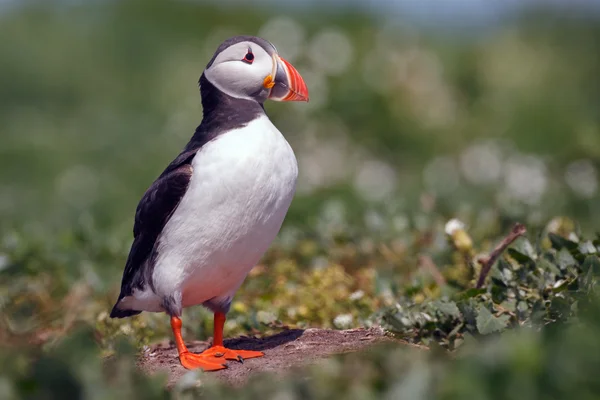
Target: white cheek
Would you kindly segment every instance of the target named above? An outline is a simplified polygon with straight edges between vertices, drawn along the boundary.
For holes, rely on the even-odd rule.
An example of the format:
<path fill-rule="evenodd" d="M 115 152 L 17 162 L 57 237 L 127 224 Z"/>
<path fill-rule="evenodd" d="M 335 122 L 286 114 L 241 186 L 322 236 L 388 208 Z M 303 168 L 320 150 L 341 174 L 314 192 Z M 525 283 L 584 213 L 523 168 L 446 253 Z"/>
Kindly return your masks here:
<path fill-rule="evenodd" d="M 220 90 L 232 97 L 249 99 L 251 93 L 255 93 L 261 89 L 265 78 L 271 73 L 272 63 L 270 59 L 266 60 L 261 57 L 261 59 L 256 58 L 252 65 L 241 62 L 226 62 L 215 66 L 204 72 L 208 80 Z"/>

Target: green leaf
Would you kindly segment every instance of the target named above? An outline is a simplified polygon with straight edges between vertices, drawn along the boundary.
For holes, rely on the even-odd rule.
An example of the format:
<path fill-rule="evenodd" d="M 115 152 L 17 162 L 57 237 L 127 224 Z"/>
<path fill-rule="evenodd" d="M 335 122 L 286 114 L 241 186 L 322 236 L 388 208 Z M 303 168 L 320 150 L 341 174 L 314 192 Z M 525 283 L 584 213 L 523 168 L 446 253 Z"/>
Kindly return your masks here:
<path fill-rule="evenodd" d="M 502 308 L 503 308 L 509 311 L 514 312 L 516 309 L 516 300 L 514 299 L 507 299 L 500 304 Z"/>
<path fill-rule="evenodd" d="M 532 322 L 536 324 L 543 324 L 546 316 L 546 308 L 543 300 L 539 300 L 535 301 L 532 306 L 530 317 Z"/>
<path fill-rule="evenodd" d="M 600 251 L 600 232 L 598 232 L 596 233 L 596 237 L 593 241 L 594 245 L 596 245 L 599 249 Z"/>
<path fill-rule="evenodd" d="M 537 256 L 533 247 L 529 241 L 525 238 L 521 238 L 514 243 L 508 250 L 508 253 L 517 261 L 521 263 L 529 262 L 535 260 Z"/>
<path fill-rule="evenodd" d="M 463 300 L 464 300 L 475 297 L 482 294 L 486 293 L 486 289 L 482 288 L 478 289 L 476 288 L 472 288 L 460 293 L 459 298 Z"/>
<path fill-rule="evenodd" d="M 478 314 L 476 320 L 477 328 L 480 334 L 485 335 L 495 332 L 501 331 L 507 327 L 510 317 L 507 315 L 502 315 L 496 318 L 484 305 L 479 308 Z"/>
<path fill-rule="evenodd" d="M 457 304 L 457 305 L 463 316 L 464 320 L 467 325 L 467 327 L 473 330 L 476 328 L 477 306 L 477 300 L 471 298 Z"/>
<path fill-rule="evenodd" d="M 585 241 L 580 244 L 578 248 L 581 253 L 584 254 L 596 254 L 597 252 L 596 248 L 592 242 L 590 241 Z"/>
<path fill-rule="evenodd" d="M 558 296 L 554 296 L 550 302 L 548 306 L 548 311 L 549 317 L 553 320 L 565 321 L 571 314 L 571 303 L 568 299 Z"/>
<path fill-rule="evenodd" d="M 507 251 L 510 256 L 520 263 L 525 263 L 533 261 L 530 257 L 514 249 L 510 248 Z"/>
<path fill-rule="evenodd" d="M 571 254 L 566 248 L 562 248 L 559 252 L 558 254 L 557 261 L 560 268 L 564 270 L 565 269 L 570 266 L 576 265 L 577 263 L 575 259 Z"/>
<path fill-rule="evenodd" d="M 523 312 L 527 311 L 529 307 L 529 305 L 524 301 L 520 301 L 517 307 L 518 311 Z"/>
<path fill-rule="evenodd" d="M 454 318 L 461 318 L 461 313 L 457 306 L 455 302 L 451 301 L 434 301 L 431 305 L 440 312 L 446 315 L 450 316 Z"/>
<path fill-rule="evenodd" d="M 585 259 L 582 265 L 582 270 L 584 273 L 589 272 L 593 275 L 600 275 L 600 260 L 598 256 L 592 255 L 588 255 Z"/>
<path fill-rule="evenodd" d="M 540 258 L 537 262 L 537 267 L 547 272 L 549 272 L 556 275 L 560 275 L 561 273 L 560 269 L 553 263 L 550 261 L 544 258 Z"/>
<path fill-rule="evenodd" d="M 548 236 L 551 242 L 553 247 L 558 250 L 563 249 L 561 248 L 566 248 L 570 250 L 576 249 L 578 246 L 578 244 L 563 237 L 553 233 L 549 233 Z"/>

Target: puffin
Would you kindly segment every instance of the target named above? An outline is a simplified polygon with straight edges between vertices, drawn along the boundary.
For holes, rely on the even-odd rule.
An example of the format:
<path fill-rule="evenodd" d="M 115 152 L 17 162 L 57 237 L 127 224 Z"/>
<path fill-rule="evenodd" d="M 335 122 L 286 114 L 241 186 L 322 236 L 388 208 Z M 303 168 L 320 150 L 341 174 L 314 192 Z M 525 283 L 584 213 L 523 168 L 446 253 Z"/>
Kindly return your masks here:
<path fill-rule="evenodd" d="M 308 89 L 299 72 L 281 56 L 268 40 L 252 36 L 237 36 L 224 41 L 218 48 L 199 79 L 203 118 L 187 145 L 145 192 L 136 209 L 133 231 L 134 237 L 123 274 L 120 293 L 110 314 L 110 318 L 124 318 L 146 312 L 163 312 L 169 315 L 180 362 L 186 369 L 219 370 L 227 367 L 226 360 L 240 361 L 265 355 L 259 351 L 227 349 L 223 342 L 223 329 L 233 297 L 251 270 L 267 250 L 279 231 L 295 193 L 298 171 L 297 161 L 290 145 L 264 112 L 264 102 L 269 99 L 276 101 L 309 101 Z M 183 308 L 201 305 L 214 312 L 213 345 L 201 353 L 192 353 L 187 348 L 181 334 Z"/>

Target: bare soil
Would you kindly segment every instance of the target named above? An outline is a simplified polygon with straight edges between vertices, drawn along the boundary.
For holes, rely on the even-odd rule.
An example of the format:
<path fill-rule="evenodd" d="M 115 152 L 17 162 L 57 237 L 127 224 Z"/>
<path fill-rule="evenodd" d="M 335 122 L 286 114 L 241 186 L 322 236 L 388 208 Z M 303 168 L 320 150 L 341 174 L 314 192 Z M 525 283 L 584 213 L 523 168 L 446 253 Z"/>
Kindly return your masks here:
<path fill-rule="evenodd" d="M 382 329 L 377 327 L 368 329 L 354 329 L 341 331 L 321 329 L 290 329 L 274 335 L 260 338 L 256 337 L 239 337 L 225 341 L 225 346 L 232 349 L 255 350 L 265 352 L 265 357 L 249 359 L 242 363 L 235 361 L 226 362 L 229 368 L 211 373 L 211 375 L 235 385 L 243 384 L 252 373 L 271 371 L 284 373 L 293 367 L 304 365 L 334 354 L 358 351 L 366 347 L 380 342 L 393 340 L 385 335 Z M 187 370 L 180 365 L 175 344 L 171 341 L 165 341 L 154 345 L 140 358 L 139 363 L 140 368 L 147 373 L 167 372 L 169 376 L 168 386 L 172 386 Z M 209 347 L 210 343 L 206 341 L 194 341 L 187 344 L 191 351 L 200 352 Z"/>

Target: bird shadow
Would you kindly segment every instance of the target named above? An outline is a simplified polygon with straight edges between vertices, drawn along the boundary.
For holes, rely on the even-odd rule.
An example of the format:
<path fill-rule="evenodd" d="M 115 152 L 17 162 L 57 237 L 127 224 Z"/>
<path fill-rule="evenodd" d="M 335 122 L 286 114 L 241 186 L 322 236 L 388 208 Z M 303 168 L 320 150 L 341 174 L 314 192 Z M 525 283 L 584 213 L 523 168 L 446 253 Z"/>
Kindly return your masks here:
<path fill-rule="evenodd" d="M 226 340 L 224 342 L 225 347 L 235 350 L 250 350 L 261 351 L 275 348 L 296 340 L 304 334 L 304 329 L 289 329 L 271 336 L 262 337 L 260 338 L 243 336 Z"/>

